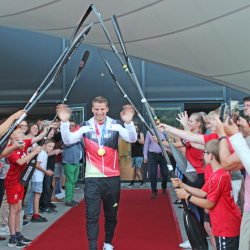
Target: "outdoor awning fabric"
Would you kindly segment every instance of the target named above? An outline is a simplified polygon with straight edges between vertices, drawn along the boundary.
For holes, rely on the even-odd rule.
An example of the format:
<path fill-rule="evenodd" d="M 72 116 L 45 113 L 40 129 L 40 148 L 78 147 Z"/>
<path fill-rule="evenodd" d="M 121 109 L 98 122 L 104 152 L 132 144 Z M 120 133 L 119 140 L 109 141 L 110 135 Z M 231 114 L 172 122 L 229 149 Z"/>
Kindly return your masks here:
<path fill-rule="evenodd" d="M 100 13 L 110 34 L 113 41 L 117 46 L 118 51 L 121 52 L 112 24 L 111 18 L 112 14 L 116 14 L 129 55 L 134 57 L 196 76 L 246 93 L 250 94 L 250 33 L 249 29 L 250 19 L 250 0 L 212 0 L 208 1 L 194 0 L 128 0 L 124 1 L 118 0 L 24 0 L 20 1 L 9 0 L 0 2 L 0 25 L 10 27 L 33 31 L 63 38 L 69 39 L 79 19 L 92 2 Z M 106 49 L 111 50 L 100 24 L 93 11 L 85 22 L 87 24 L 94 22 L 94 26 L 84 42 L 86 44 Z"/>

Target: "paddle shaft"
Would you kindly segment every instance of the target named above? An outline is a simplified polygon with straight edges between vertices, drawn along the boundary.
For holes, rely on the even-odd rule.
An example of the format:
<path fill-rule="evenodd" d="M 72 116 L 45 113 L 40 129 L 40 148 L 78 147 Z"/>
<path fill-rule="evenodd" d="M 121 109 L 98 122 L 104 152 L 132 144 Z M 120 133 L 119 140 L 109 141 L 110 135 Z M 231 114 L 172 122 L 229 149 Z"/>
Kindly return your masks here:
<path fill-rule="evenodd" d="M 113 14 L 112 19 L 112 21 L 117 35 L 123 51 L 123 53 L 126 59 L 128 65 L 128 69 L 132 75 L 133 81 L 141 97 L 141 101 L 144 105 L 148 114 L 159 143 L 164 156 L 168 164 L 170 162 L 162 142 L 159 136 L 157 129 L 155 125 L 154 120 L 158 123 L 159 123 L 159 119 L 156 116 L 154 112 L 150 107 L 141 89 L 140 85 L 136 76 L 131 62 L 126 51 L 125 45 L 124 45 L 122 37 L 118 23 L 115 16 Z M 198 232 L 194 222 L 197 221 L 197 218 L 194 220 L 189 212 L 187 205 L 185 201 L 186 200 L 182 200 L 182 203 L 186 212 L 187 216 L 191 221 L 191 223 L 195 228 L 197 233 L 199 234 L 199 229 Z M 203 247 L 205 244 L 206 238 L 205 241 L 200 236 L 199 239 L 199 244 L 194 244 L 198 242 L 193 240 L 192 234 L 191 237 L 192 244 L 196 247 L 196 245 L 202 245 L 201 249 L 207 249 L 207 247 Z M 173 168 L 170 163 L 168 166 L 168 167 L 171 174 L 175 179 L 175 175 L 173 169 Z M 168 141 L 170 140 L 165 132 L 165 136 Z M 200 230 L 202 230 L 201 226 L 200 225 Z M 152 114 L 154 116 L 153 120 Z"/>
<path fill-rule="evenodd" d="M 83 23 L 91 12 L 92 10 L 91 5 L 92 7 L 92 3 L 84 13 L 80 19 L 72 35 L 66 48 L 57 61 L 47 75 L 43 81 L 33 95 L 29 101 L 24 108 L 24 110 L 27 110 L 30 104 L 32 104 L 34 100 L 35 100 L 42 88 L 45 83 L 52 74 L 54 71 L 58 66 L 68 50 L 72 44 L 76 35 Z"/>
<path fill-rule="evenodd" d="M 63 102 L 61 103 L 64 104 L 66 102 L 68 97 L 76 82 L 79 78 L 80 75 L 82 71 L 85 66 L 89 56 L 89 51 L 85 51 L 84 55 L 83 56 L 79 66 L 75 77 L 67 93 L 64 98 Z M 48 136 L 48 135 L 50 132 L 52 128 L 49 128 L 48 131 L 43 139 L 41 143 L 41 145 L 43 145 Z M 55 122 L 58 116 L 57 114 L 56 114 L 52 122 L 53 123 Z"/>
<path fill-rule="evenodd" d="M 107 30 L 101 17 L 100 12 L 99 14 L 94 6 L 92 6 L 92 8 L 93 10 L 100 22 L 108 40 L 112 49 L 118 58 L 122 65 L 125 71 L 129 76 L 131 80 L 134 84 L 140 95 L 141 95 L 142 101 L 150 119 L 150 121 L 153 127 L 154 131 L 159 143 L 166 161 L 170 166 L 171 164 L 171 163 L 165 149 L 158 132 L 154 122 L 154 120 L 152 116 L 152 111 L 143 94 L 137 79 L 133 70 L 132 64 L 127 60 L 129 67 L 131 67 L 132 71 L 130 71 L 124 63 L 122 59 L 116 49 L 111 39 Z M 126 57 L 126 55 L 125 54 L 126 59 L 130 59 Z"/>
<path fill-rule="evenodd" d="M 98 51 L 100 55 L 104 61 L 104 62 L 106 65 L 110 73 L 112 78 L 116 85 L 122 93 L 124 97 L 125 98 L 126 98 L 128 102 L 132 105 L 139 118 L 146 127 L 153 137 L 153 135 L 154 135 L 151 130 L 150 128 L 144 119 L 134 105 L 130 99 L 121 86 L 116 79 L 112 70 L 108 62 L 102 53 L 98 48 L 96 48 Z"/>
<path fill-rule="evenodd" d="M 63 68 L 69 60 L 81 43 L 88 33 L 93 24 L 92 22 L 91 24 L 84 29 L 76 39 L 69 49 L 68 50 L 63 59 L 62 59 L 54 76 L 50 82 L 36 98 L 23 115 L 16 121 L 2 138 L 1 137 L 0 145 L 2 145 L 14 130 L 21 122 L 22 120 L 26 118 L 28 114 L 36 105 L 40 100 L 52 86 L 53 86 L 61 72 L 62 72 Z"/>

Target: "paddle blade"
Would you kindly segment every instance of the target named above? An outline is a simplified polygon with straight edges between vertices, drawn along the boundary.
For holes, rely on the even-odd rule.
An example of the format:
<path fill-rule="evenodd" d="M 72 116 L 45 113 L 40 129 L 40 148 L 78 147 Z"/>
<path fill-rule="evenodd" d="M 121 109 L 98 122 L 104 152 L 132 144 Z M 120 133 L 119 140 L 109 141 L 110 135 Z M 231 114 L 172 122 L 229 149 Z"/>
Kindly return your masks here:
<path fill-rule="evenodd" d="M 183 214 L 184 224 L 186 232 L 187 235 L 193 250 L 208 250 L 208 245 L 205 233 L 202 227 L 195 214 L 191 209 L 187 208 L 185 208 Z"/>
<path fill-rule="evenodd" d="M 53 81 L 55 82 L 58 77 L 61 73 L 63 69 L 72 56 L 80 45 L 85 38 L 89 32 L 91 28 L 93 25 L 93 23 L 92 23 L 89 25 L 83 30 L 82 31 L 74 41 L 70 47 L 69 48 L 67 52 L 61 62 L 55 74 L 55 75 L 52 80 Z"/>
<path fill-rule="evenodd" d="M 26 166 L 22 172 L 19 178 L 19 183 L 20 181 L 21 185 L 26 186 L 28 185 L 36 168 L 37 156 L 37 155 L 33 157 Z"/>
<path fill-rule="evenodd" d="M 70 44 L 72 44 L 75 37 L 83 23 L 89 15 L 90 14 L 92 10 L 92 5 L 94 4 L 91 4 L 88 8 L 83 14 L 78 23 L 70 39 L 70 41 L 68 47 L 72 45 Z"/>
<path fill-rule="evenodd" d="M 90 53 L 89 51 L 85 51 L 85 52 L 80 63 L 76 76 L 76 81 L 77 81 L 82 71 L 86 64 L 89 57 Z"/>
<path fill-rule="evenodd" d="M 193 183 L 194 182 L 197 180 L 198 176 L 196 171 L 189 161 L 186 158 L 172 143 L 171 140 L 169 143 L 172 154 L 175 160 L 179 167 L 182 171 L 183 173 L 189 181 Z"/>
<path fill-rule="evenodd" d="M 1 155 L 6 147 L 10 137 L 10 133 L 7 138 L 3 141 L 0 147 L 0 155 Z M 2 139 L 4 135 L 3 135 L 1 139 Z"/>

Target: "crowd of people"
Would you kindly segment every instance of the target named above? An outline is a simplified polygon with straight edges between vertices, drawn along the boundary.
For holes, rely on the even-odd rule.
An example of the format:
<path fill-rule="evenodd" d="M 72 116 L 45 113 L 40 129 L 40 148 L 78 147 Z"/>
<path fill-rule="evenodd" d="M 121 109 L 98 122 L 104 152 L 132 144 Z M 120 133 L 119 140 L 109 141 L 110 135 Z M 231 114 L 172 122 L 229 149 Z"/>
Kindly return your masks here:
<path fill-rule="evenodd" d="M 139 187 L 145 186 L 141 172 L 143 163 L 150 163 L 150 175 L 152 194 L 150 198 L 155 200 L 158 196 L 157 189 L 157 173 L 159 165 L 162 179 L 162 196 L 167 196 L 168 167 L 153 129 L 147 132 L 145 138 L 138 125 L 132 122 L 134 111 L 130 105 L 124 106 L 121 116 L 123 124 L 106 116 L 109 109 L 107 100 L 103 97 L 96 97 L 92 103 L 92 110 L 94 117 L 76 126 L 75 121 L 69 120 L 72 112 L 64 105 L 58 105 L 57 112 L 59 119 L 54 124 L 47 120 L 39 119 L 33 124 L 24 119 L 11 134 L 8 145 L 0 155 L 0 203 L 1 207 L 0 216 L 0 235 L 11 235 L 7 246 L 21 248 L 32 242 L 20 234 L 20 213 L 22 209 L 22 204 L 28 188 L 21 185 L 19 181 L 20 174 L 32 158 L 37 155 L 36 169 L 30 182 L 31 188 L 27 213 L 33 223 L 43 223 L 47 221 L 43 214 L 57 213 L 55 203 L 63 203 L 67 206 L 73 207 L 78 206 L 78 202 L 73 199 L 74 189 L 79 173 L 79 164 L 81 160 L 86 164 L 84 196 L 85 194 L 87 236 L 89 241 L 89 249 L 96 250 L 99 230 L 98 220 L 100 215 L 102 199 L 105 216 L 105 240 L 103 250 L 109 250 L 114 248 L 111 244 L 117 222 L 117 214 L 120 196 L 120 175 L 118 151 L 118 143 L 120 137 L 132 144 L 132 161 L 133 173 L 132 180 L 128 187 L 133 187 L 137 176 L 140 183 Z M 229 123 L 229 117 L 224 123 L 219 119 L 220 107 L 207 115 L 203 112 L 193 113 L 189 118 L 186 112 L 182 113 L 176 118 L 182 126 L 177 128 L 161 123 L 157 124 L 158 132 L 178 178 L 171 179 L 177 195 L 180 200 L 176 200 L 175 204 L 182 204 L 181 200 L 186 200 L 188 207 L 194 211 L 201 225 L 209 236 L 214 249 L 239 250 L 250 249 L 250 231 L 249 219 L 250 203 L 249 182 L 250 164 L 248 155 L 250 148 L 250 133 L 249 122 L 240 116 L 237 121 Z M 194 183 L 185 178 L 180 168 L 173 158 L 169 143 L 164 135 L 166 131 L 175 147 L 184 155 L 197 172 L 197 179 Z M 25 111 L 19 111 L 6 120 L 2 121 L 0 128 L 0 137 L 4 134 L 16 119 L 20 118 Z M 245 116 L 250 119 L 250 96 L 243 99 Z M 183 248 L 191 248 L 190 242 L 186 241 L 179 246 Z M 5 217 L 9 208 L 8 223 Z M 40 142 L 46 137 L 43 146 Z M 6 239 L 0 236 L 0 240 Z"/>
<path fill-rule="evenodd" d="M 70 120 L 71 110 L 64 105 L 58 105 L 57 112 L 59 119 L 53 122 L 39 118 L 34 124 L 24 120 L 18 124 L 15 129 L 10 135 L 7 147 L 3 144 L 1 148 L 2 152 L 0 156 L 0 205 L 1 209 L 0 218 L 0 235 L 10 235 L 8 247 L 23 248 L 32 242 L 21 234 L 21 228 L 30 223 L 24 220 L 22 226 L 20 222 L 26 217 L 21 212 L 28 185 L 24 186 L 20 183 L 20 177 L 26 166 L 36 158 L 36 166 L 30 182 L 31 190 L 26 216 L 31 218 L 31 223 L 44 223 L 48 221 L 43 214 L 57 214 L 55 203 L 65 203 L 65 206 L 76 207 L 80 203 L 73 199 L 75 184 L 79 175 L 79 162 L 83 161 L 85 165 L 85 186 L 84 191 L 86 210 L 86 224 L 89 243 L 89 249 L 97 250 L 97 243 L 99 228 L 98 224 L 101 208 L 100 200 L 103 200 L 104 211 L 106 220 L 105 225 L 106 236 L 103 249 L 107 250 L 114 249 L 111 244 L 117 222 L 117 216 L 120 193 L 120 175 L 118 149 L 119 137 L 133 144 L 136 140 L 136 132 L 132 121 L 135 111 L 130 105 L 124 106 L 120 116 L 124 123 L 124 127 L 119 121 L 107 117 L 108 103 L 106 99 L 100 96 L 95 98 L 92 103 L 93 118 L 76 126 L 75 121 Z M 16 120 L 24 114 L 25 110 L 20 110 L 6 120 L 1 121 L 0 128 L 0 136 L 4 135 Z M 0 240 L 6 240 L 5 237 L 0 236 Z M 61 199 L 65 197 L 65 202 Z"/>
<path fill-rule="evenodd" d="M 11 247 L 22 248 L 33 241 L 24 237 L 20 232 L 20 221 L 24 221 L 22 227 L 29 224 L 25 217 L 30 217 L 31 223 L 43 223 L 49 221 L 40 214 L 57 214 L 56 203 L 65 203 L 65 206 L 73 207 L 78 206 L 78 202 L 73 199 L 74 190 L 79 188 L 75 186 L 78 178 L 80 161 L 85 161 L 84 156 L 84 144 L 83 140 L 70 145 L 65 145 L 62 140 L 60 129 L 60 120 L 54 122 L 40 118 L 35 122 L 28 122 L 28 120 L 23 120 L 10 135 L 8 146 L 5 148 L 0 157 L 0 221 L 0 240 L 5 240 L 5 235 L 11 235 L 7 246 Z M 27 192 L 28 186 L 20 185 L 19 178 L 26 165 L 32 160 L 34 156 L 37 156 L 35 170 L 30 181 L 31 190 L 29 198 L 29 202 L 26 214 L 21 213 L 23 202 Z M 24 111 L 19 111 L 7 119 L 1 121 L 0 131 L 1 135 L 7 130 L 16 119 L 20 118 Z M 76 127 L 75 121 L 71 120 L 69 130 L 74 131 Z M 9 209 L 9 215 L 6 214 Z"/>
<path fill-rule="evenodd" d="M 174 145 L 181 151 L 196 170 L 198 177 L 196 181 L 192 183 L 179 173 L 179 178 L 171 178 L 174 188 L 181 187 L 175 191 L 179 199 L 183 199 L 187 201 L 189 206 L 195 213 L 202 227 L 204 227 L 211 240 L 214 250 L 224 249 L 241 250 L 250 249 L 250 234 L 249 213 L 250 209 L 249 176 L 250 170 L 249 165 L 250 131 L 248 118 L 250 118 L 250 96 L 244 98 L 244 114 L 247 119 L 240 117 L 235 121 L 229 121 L 229 116 L 224 123 L 220 119 L 220 107 L 206 116 L 203 112 L 193 114 L 188 118 L 186 113 L 180 114 L 178 119 L 183 126 L 182 128 L 175 128 L 169 125 L 161 123 L 158 127 L 160 132 L 166 131 L 172 139 Z M 188 240 L 179 246 L 183 248 L 192 248 Z M 163 144 L 169 146 L 168 142 L 163 139 Z M 176 169 L 180 173 L 181 171 L 177 164 Z M 153 137 L 157 143 L 157 137 Z M 169 147 L 166 151 L 170 152 Z M 240 205 L 237 203 L 240 199 Z"/>
<path fill-rule="evenodd" d="M 186 112 L 181 113 L 177 119 L 182 126 L 177 128 L 161 123 L 158 127 L 159 134 L 172 165 L 175 169 L 176 179 L 171 179 L 174 187 L 182 187 L 175 190 L 179 199 L 173 203 L 182 205 L 181 199 L 185 199 L 190 209 L 194 212 L 202 227 L 211 241 L 212 245 L 215 250 L 224 249 L 243 250 L 250 249 L 249 213 L 250 209 L 249 184 L 249 161 L 247 155 L 249 153 L 250 127 L 249 123 L 250 113 L 250 97 L 244 97 L 244 114 L 247 120 L 241 117 L 229 125 L 229 116 L 224 124 L 220 119 L 220 108 L 210 112 L 209 115 L 203 112 L 193 113 L 189 118 Z M 141 183 L 140 187 L 144 186 L 140 171 L 143 162 L 150 162 L 150 176 L 152 192 L 151 200 L 157 198 L 157 171 L 159 166 L 162 179 L 162 195 L 166 195 L 166 190 L 168 178 L 168 168 L 157 139 L 153 130 L 147 131 L 145 141 L 143 135 L 136 124 L 137 136 L 137 142 L 132 144 L 132 166 L 134 169 L 132 182 L 127 186 L 130 188 L 134 186 L 134 181 L 137 176 Z M 185 156 L 188 161 L 195 169 L 197 173 L 197 179 L 194 183 L 187 179 L 174 159 L 169 144 L 164 135 L 164 130 L 167 134 L 173 144 Z M 180 248 L 192 248 L 188 240 L 180 244 Z"/>

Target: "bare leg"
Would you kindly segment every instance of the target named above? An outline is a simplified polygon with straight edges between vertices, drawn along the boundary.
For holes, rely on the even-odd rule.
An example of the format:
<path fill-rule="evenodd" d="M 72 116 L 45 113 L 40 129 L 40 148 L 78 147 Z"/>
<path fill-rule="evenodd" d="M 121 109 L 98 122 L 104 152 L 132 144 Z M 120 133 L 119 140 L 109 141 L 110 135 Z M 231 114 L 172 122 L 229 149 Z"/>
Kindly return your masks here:
<path fill-rule="evenodd" d="M 59 178 L 57 177 L 53 177 L 52 186 L 53 186 L 53 190 L 51 199 L 55 199 L 56 197 L 55 196 L 56 184 Z"/>
<path fill-rule="evenodd" d="M 133 175 L 132 180 L 133 182 L 136 178 L 136 167 L 134 167 Z"/>
<path fill-rule="evenodd" d="M 22 207 L 22 200 L 19 200 L 17 204 L 10 204 L 10 209 L 8 221 L 11 235 L 15 235 L 17 233 L 15 232 L 20 232 L 20 214 Z"/>
<path fill-rule="evenodd" d="M 243 212 L 244 206 L 244 198 L 245 190 L 244 177 L 242 177 L 241 189 L 240 190 L 239 194 L 239 198 L 241 206 L 241 212 Z"/>
<path fill-rule="evenodd" d="M 138 175 L 138 179 L 141 180 L 142 180 L 142 176 L 139 168 L 137 167 L 135 167 L 136 175 L 137 177 Z"/>
<path fill-rule="evenodd" d="M 22 202 L 24 201 L 20 200 L 18 202 L 18 210 L 16 216 L 15 224 L 15 228 L 16 232 L 20 232 L 20 213 L 22 209 Z"/>
<path fill-rule="evenodd" d="M 212 229 L 209 223 L 210 222 L 204 222 L 204 227 L 206 231 L 210 238 L 212 245 L 214 249 L 215 250 L 217 250 L 216 245 L 215 239 L 213 233 L 212 234 Z"/>
<path fill-rule="evenodd" d="M 18 214 L 18 208 L 18 203 L 16 204 L 10 204 L 10 209 L 9 214 L 8 221 L 10 232 L 11 235 L 15 235 L 16 231 L 16 219 L 17 215 L 19 215 L 19 221 L 20 219 L 20 210 Z M 18 225 L 19 227 L 19 224 Z"/>
<path fill-rule="evenodd" d="M 41 195 L 41 193 L 36 193 L 35 191 L 34 195 L 33 208 L 34 214 L 39 214 L 38 209 L 39 211 L 39 202 Z"/>

